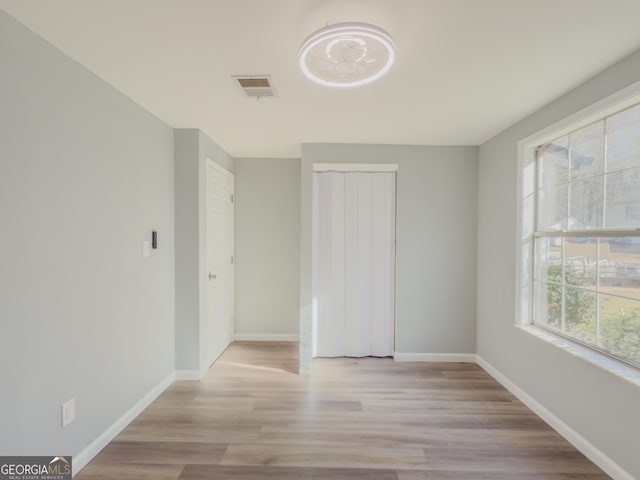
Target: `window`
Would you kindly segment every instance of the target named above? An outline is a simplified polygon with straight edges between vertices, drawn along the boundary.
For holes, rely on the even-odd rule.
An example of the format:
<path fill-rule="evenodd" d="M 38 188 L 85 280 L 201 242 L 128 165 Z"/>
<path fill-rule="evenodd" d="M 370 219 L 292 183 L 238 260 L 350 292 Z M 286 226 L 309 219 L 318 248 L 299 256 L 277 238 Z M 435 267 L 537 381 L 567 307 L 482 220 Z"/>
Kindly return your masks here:
<path fill-rule="evenodd" d="M 629 363 L 640 367 L 640 104 L 603 117 L 536 146 L 529 167 L 525 166 L 523 209 L 524 215 L 523 231 L 530 227 L 529 246 L 533 261 L 525 261 L 531 280 L 527 293 L 533 297 L 529 314 L 531 323 Z"/>

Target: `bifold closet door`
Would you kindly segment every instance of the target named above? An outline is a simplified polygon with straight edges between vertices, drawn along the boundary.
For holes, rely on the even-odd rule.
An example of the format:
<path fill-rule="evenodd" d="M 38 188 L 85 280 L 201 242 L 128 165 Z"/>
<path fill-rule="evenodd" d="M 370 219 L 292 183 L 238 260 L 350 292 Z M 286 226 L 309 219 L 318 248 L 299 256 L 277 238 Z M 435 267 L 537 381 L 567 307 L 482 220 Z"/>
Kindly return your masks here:
<path fill-rule="evenodd" d="M 316 356 L 335 357 L 392 356 L 394 348 L 395 285 L 395 173 L 325 172 L 315 173 L 316 205 L 314 289 L 317 303 Z"/>

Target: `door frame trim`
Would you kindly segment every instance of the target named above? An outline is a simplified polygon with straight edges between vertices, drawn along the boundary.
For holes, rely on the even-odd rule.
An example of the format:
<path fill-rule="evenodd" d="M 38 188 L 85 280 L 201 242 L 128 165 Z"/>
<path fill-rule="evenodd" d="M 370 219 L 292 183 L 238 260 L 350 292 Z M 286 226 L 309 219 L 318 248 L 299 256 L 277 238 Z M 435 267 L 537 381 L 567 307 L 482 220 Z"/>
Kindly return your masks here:
<path fill-rule="evenodd" d="M 329 172 L 352 173 L 358 172 L 365 173 L 392 173 L 398 171 L 398 164 L 344 164 L 322 163 L 312 163 L 312 172 Z"/>

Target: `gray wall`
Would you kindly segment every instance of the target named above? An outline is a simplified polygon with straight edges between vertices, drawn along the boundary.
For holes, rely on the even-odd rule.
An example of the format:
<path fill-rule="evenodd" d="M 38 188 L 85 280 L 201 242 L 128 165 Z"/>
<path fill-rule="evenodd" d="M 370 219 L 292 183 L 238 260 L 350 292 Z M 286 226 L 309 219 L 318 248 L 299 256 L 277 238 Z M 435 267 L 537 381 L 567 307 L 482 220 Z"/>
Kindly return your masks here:
<path fill-rule="evenodd" d="M 199 129 L 175 129 L 174 134 L 175 183 L 175 282 L 175 365 L 178 370 L 199 369 L 199 336 L 200 332 L 199 321 L 200 310 L 199 277 L 199 231 L 200 227 L 199 192 Z"/>
<path fill-rule="evenodd" d="M 174 257 L 173 130 L 1 11 L 0 12 L 0 136 L 0 362 L 3 382 L 0 391 L 0 450 L 1 454 L 41 455 L 58 451 L 76 455 L 174 370 Z M 61 403 L 75 396 L 77 417 L 68 427 L 61 429 Z M 159 231 L 159 249 L 142 258 L 142 240 L 150 240 L 152 230 Z"/>
<path fill-rule="evenodd" d="M 517 142 L 567 116 L 640 79 L 640 52 L 621 62 L 480 146 L 478 209 L 478 353 L 502 373 L 532 396 L 554 414 L 624 468 L 636 478 L 640 478 L 640 457 L 637 452 L 640 441 L 640 392 L 639 388 L 514 327 L 516 218 Z"/>
<path fill-rule="evenodd" d="M 301 373 L 307 373 L 309 366 L 309 336 L 311 293 L 311 172 L 313 163 L 394 163 L 399 165 L 397 177 L 397 328 L 396 351 L 400 353 L 475 353 L 476 325 L 476 281 L 477 147 L 363 145 L 341 144 L 303 144 L 301 179 L 301 293 L 300 297 Z"/>
<path fill-rule="evenodd" d="M 300 159 L 236 159 L 235 167 L 236 179 L 235 231 L 236 235 L 236 278 L 235 289 L 237 301 L 236 306 L 236 334 L 297 334 L 299 329 L 299 290 L 300 182 Z"/>
<path fill-rule="evenodd" d="M 175 129 L 174 135 L 175 183 L 175 236 L 176 240 L 175 263 L 176 281 L 175 298 L 175 320 L 176 326 L 175 337 L 176 369 L 203 372 L 208 367 L 203 346 L 204 338 L 203 332 L 206 316 L 206 159 L 209 158 L 233 173 L 234 169 L 234 160 L 204 133 L 197 129 Z"/>

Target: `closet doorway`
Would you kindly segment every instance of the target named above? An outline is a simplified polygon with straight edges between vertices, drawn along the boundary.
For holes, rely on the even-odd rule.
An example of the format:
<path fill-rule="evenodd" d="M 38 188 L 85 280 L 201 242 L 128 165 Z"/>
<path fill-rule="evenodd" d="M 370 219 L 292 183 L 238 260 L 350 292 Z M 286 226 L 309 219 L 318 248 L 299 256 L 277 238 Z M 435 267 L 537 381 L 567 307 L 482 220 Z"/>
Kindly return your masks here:
<path fill-rule="evenodd" d="M 315 164 L 313 175 L 313 294 L 314 300 L 312 353 L 314 357 L 336 357 L 393 356 L 395 339 L 396 191 L 396 165 L 337 165 Z"/>

